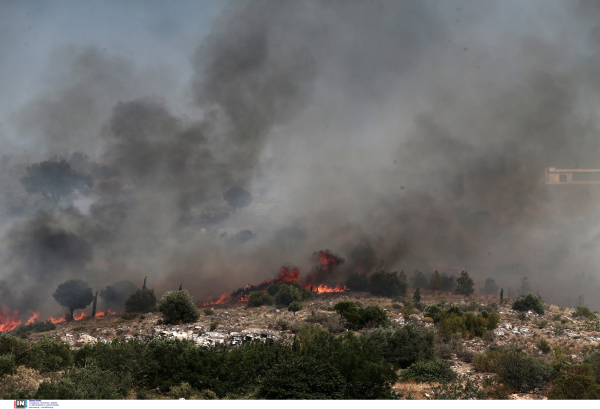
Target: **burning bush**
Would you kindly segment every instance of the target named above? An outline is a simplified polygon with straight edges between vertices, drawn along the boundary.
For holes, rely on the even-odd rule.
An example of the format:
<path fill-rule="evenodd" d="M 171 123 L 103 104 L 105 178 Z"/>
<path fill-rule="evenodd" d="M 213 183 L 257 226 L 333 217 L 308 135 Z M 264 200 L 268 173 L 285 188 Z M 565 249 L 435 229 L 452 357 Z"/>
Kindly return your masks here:
<path fill-rule="evenodd" d="M 273 297 L 267 293 L 261 291 L 251 292 L 248 298 L 248 307 L 258 307 L 264 305 L 272 305 L 274 302 Z"/>
<path fill-rule="evenodd" d="M 144 313 L 156 311 L 157 307 L 157 299 L 153 289 L 149 289 L 139 289 L 129 296 L 125 302 L 125 311 L 128 313 Z"/>
<path fill-rule="evenodd" d="M 178 291 L 170 291 L 164 294 L 158 304 L 158 310 L 165 315 L 164 322 L 169 323 L 181 321 L 186 322 L 195 322 L 200 316 L 199 312 L 192 298 L 186 290 L 180 290 Z"/>
<path fill-rule="evenodd" d="M 407 282 L 400 279 L 397 272 L 388 272 L 383 269 L 380 269 L 369 276 L 369 292 L 374 295 L 379 296 L 389 297 L 406 296 Z"/>
<path fill-rule="evenodd" d="M 544 313 L 544 305 L 540 297 L 532 293 L 528 293 L 523 295 L 514 300 L 511 306 L 513 310 L 525 312 L 531 310 L 541 315 L 545 314 Z"/>

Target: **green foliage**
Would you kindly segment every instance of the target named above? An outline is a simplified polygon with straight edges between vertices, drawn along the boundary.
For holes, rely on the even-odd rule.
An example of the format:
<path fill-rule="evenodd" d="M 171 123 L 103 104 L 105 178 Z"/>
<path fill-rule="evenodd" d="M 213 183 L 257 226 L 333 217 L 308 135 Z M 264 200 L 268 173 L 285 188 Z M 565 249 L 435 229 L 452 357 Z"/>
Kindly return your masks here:
<path fill-rule="evenodd" d="M 345 398 L 356 399 L 389 399 L 393 396 L 391 386 L 398 378 L 391 365 L 382 358 L 379 350 L 369 343 L 364 342 L 351 331 L 339 337 L 335 337 L 318 326 L 305 325 L 301 331 L 295 336 L 293 350 L 302 355 L 309 356 L 324 364 L 328 364 L 336 369 L 344 379 L 346 384 L 345 393 Z"/>
<path fill-rule="evenodd" d="M 203 311 L 206 316 L 209 316 L 214 315 L 214 310 L 211 308 L 205 308 Z"/>
<path fill-rule="evenodd" d="M 267 293 L 261 291 L 257 291 L 249 294 L 248 299 L 248 307 L 256 307 L 266 305 L 272 305 L 274 302 L 273 297 Z"/>
<path fill-rule="evenodd" d="M 429 317 L 433 319 L 434 323 L 438 323 L 440 319 L 439 314 L 443 311 L 445 310 L 443 305 L 439 303 L 435 304 L 431 304 L 426 307 L 425 308 L 423 312 L 424 317 Z"/>
<path fill-rule="evenodd" d="M 402 378 L 409 379 L 421 382 L 451 382 L 457 378 L 457 373 L 452 369 L 449 361 L 436 359 L 424 362 L 415 362 L 401 373 Z"/>
<path fill-rule="evenodd" d="M 1 379 L 4 375 L 8 375 L 15 374 L 17 369 L 14 356 L 8 355 L 0 355 L 0 377 Z"/>
<path fill-rule="evenodd" d="M 451 382 L 446 382 L 436 386 L 431 385 L 432 393 L 432 397 L 428 399 L 439 400 L 483 400 L 489 398 L 496 398 L 498 397 L 487 392 L 479 386 L 477 382 L 465 375 L 461 375 Z"/>
<path fill-rule="evenodd" d="M 406 368 L 416 362 L 430 360 L 436 357 L 435 335 L 432 330 L 425 328 L 419 327 L 411 323 L 399 328 L 394 329 L 390 328 L 378 328 L 362 333 L 361 338 L 363 342 L 370 345 L 378 351 L 385 359 L 396 367 Z"/>
<path fill-rule="evenodd" d="M 522 295 L 513 301 L 511 307 L 513 310 L 525 312 L 531 310 L 535 312 L 540 315 L 544 315 L 544 305 L 540 297 L 536 295 L 529 292 L 529 293 Z"/>
<path fill-rule="evenodd" d="M 60 284 L 53 295 L 53 297 L 60 305 L 69 309 L 71 320 L 73 317 L 73 311 L 76 309 L 82 309 L 87 307 L 93 301 L 94 297 L 91 289 L 86 282 L 76 279 L 72 279 Z"/>
<path fill-rule="evenodd" d="M 127 389 L 121 384 L 120 379 L 111 372 L 92 367 L 87 369 L 72 370 L 68 372 L 60 378 L 42 382 L 34 394 L 34 399 L 43 400 L 54 400 L 58 399 L 65 400 L 93 400 L 122 399 L 127 393 Z"/>
<path fill-rule="evenodd" d="M 211 322 L 210 327 L 210 331 L 213 331 L 217 329 L 220 324 L 220 322 L 219 320 L 215 320 Z"/>
<path fill-rule="evenodd" d="M 460 294 L 468 297 L 468 296 L 474 292 L 473 285 L 474 287 L 474 282 L 470 277 L 467 271 L 462 271 L 460 276 L 457 280 L 457 286 L 455 290 L 455 294 Z"/>
<path fill-rule="evenodd" d="M 369 285 L 369 280 L 368 276 L 360 274 L 351 274 L 347 279 L 345 283 L 346 287 L 350 290 L 359 292 L 368 291 Z"/>
<path fill-rule="evenodd" d="M 535 345 L 545 354 L 546 354 L 550 353 L 552 349 L 551 348 L 550 344 L 544 339 L 543 339 Z"/>
<path fill-rule="evenodd" d="M 547 363 L 536 359 L 518 350 L 513 349 L 502 352 L 496 362 L 496 372 L 503 383 L 521 392 L 528 392 L 545 384 L 554 373 L 552 366 Z"/>
<path fill-rule="evenodd" d="M 170 291 L 164 294 L 158 303 L 158 310 L 164 314 L 164 319 L 165 323 L 169 323 L 181 321 L 186 322 L 195 322 L 200 316 L 199 312 L 193 301 L 192 297 L 188 294 L 187 290 L 183 290 L 179 291 Z"/>
<path fill-rule="evenodd" d="M 420 289 L 418 286 L 413 294 L 413 301 L 417 303 L 421 301 L 422 296 L 421 295 Z"/>
<path fill-rule="evenodd" d="M 407 288 L 407 282 L 400 279 L 397 272 L 388 272 L 383 269 L 380 269 L 369 276 L 369 291 L 372 295 L 388 297 L 405 296 Z"/>
<path fill-rule="evenodd" d="M 490 350 L 483 353 L 477 354 L 473 357 L 473 367 L 476 371 L 481 372 L 496 372 L 496 363 L 501 353 L 497 350 Z"/>
<path fill-rule="evenodd" d="M 333 333 L 339 333 L 345 328 L 341 325 L 339 317 L 335 314 L 334 316 L 320 313 L 314 313 L 314 312 L 305 319 L 306 322 L 314 324 L 320 324 L 324 328 L 328 330 Z"/>
<path fill-rule="evenodd" d="M 341 301 L 334 305 L 334 309 L 339 313 L 344 320 L 348 329 L 358 330 L 366 326 L 372 327 L 381 326 L 386 326 L 390 325 L 387 317 L 387 313 L 378 305 L 371 305 L 365 308 L 359 307 L 354 303 L 350 301 Z"/>
<path fill-rule="evenodd" d="M 56 329 L 56 325 L 49 321 L 40 321 L 24 325 L 20 325 L 10 333 L 16 336 L 22 337 L 29 333 L 34 333 L 45 332 L 50 331 Z"/>
<path fill-rule="evenodd" d="M 279 291 L 275 294 L 274 299 L 275 303 L 279 306 L 286 306 L 293 302 L 298 302 L 302 300 L 302 294 L 300 290 L 292 285 L 283 284 L 279 287 Z"/>
<path fill-rule="evenodd" d="M 595 381 L 594 376 L 578 373 L 569 373 L 559 377 L 552 382 L 552 386 L 547 395 L 548 399 L 555 400 L 566 400 L 585 399 L 589 400 L 594 399 L 600 399 L 600 386 Z"/>
<path fill-rule="evenodd" d="M 600 351 L 596 350 L 588 354 L 583 357 L 583 363 L 589 365 L 596 379 L 596 382 L 600 384 Z"/>
<path fill-rule="evenodd" d="M 27 365 L 29 358 L 28 353 L 30 346 L 28 342 L 17 338 L 13 336 L 6 333 L 0 333 L 0 355 L 9 355 L 14 357 L 15 365 L 18 366 L 23 365 Z"/>
<path fill-rule="evenodd" d="M 337 369 L 325 362 L 321 362 L 310 356 L 301 355 L 281 360 L 269 371 L 261 382 L 256 397 L 260 399 L 278 400 L 285 399 L 321 399 L 343 399 L 345 395 L 346 382 Z"/>
<path fill-rule="evenodd" d="M 43 337 L 35 343 L 32 344 L 27 353 L 27 366 L 42 371 L 55 371 L 68 368 L 72 365 L 73 361 L 69 345 L 64 343 L 59 343 L 49 337 Z"/>
<path fill-rule="evenodd" d="M 576 311 L 572 313 L 573 318 L 574 317 L 584 317 L 590 319 L 598 319 L 598 316 L 591 311 L 588 307 L 578 306 Z"/>
<path fill-rule="evenodd" d="M 302 304 L 296 301 L 293 302 L 288 305 L 288 311 L 290 311 L 294 313 L 294 316 L 297 311 L 301 311 L 303 308 Z"/>
<path fill-rule="evenodd" d="M 125 311 L 132 313 L 143 313 L 152 312 L 156 311 L 157 307 L 157 298 L 155 294 L 153 289 L 139 289 L 129 296 L 125 302 Z"/>

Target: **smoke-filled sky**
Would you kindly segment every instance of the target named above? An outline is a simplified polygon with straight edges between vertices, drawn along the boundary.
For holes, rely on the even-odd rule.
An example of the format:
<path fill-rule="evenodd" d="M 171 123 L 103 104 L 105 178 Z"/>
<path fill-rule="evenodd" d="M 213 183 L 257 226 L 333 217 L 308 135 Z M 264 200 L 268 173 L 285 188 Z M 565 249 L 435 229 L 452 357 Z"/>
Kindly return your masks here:
<path fill-rule="evenodd" d="M 564 305 L 583 294 L 587 305 L 599 309 L 600 185 L 544 185 L 545 167 L 600 168 L 600 9 L 595 2 L 445 1 L 312 1 L 41 2 L 7 1 L 0 3 L 0 157 L 0 302 L 21 310 L 62 311 L 51 295 L 58 284 L 72 277 L 86 280 L 95 291 L 126 278 L 141 285 L 144 276 L 159 295 L 182 284 L 197 300 L 274 277 L 282 265 L 297 267 L 306 275 L 315 266 L 314 251 L 328 249 L 346 260 L 331 280 L 343 281 L 348 274 L 380 267 L 393 270 L 457 273 L 466 268 L 479 290 L 489 276 L 514 296 L 524 276 L 546 301 Z M 77 172 L 91 175 L 94 184 L 88 196 L 78 193 L 53 208 L 40 193 L 27 193 L 20 181 L 30 164 L 65 158 Z M 234 209 L 223 196 L 233 186 L 249 191 L 253 200 L 248 206 Z"/>

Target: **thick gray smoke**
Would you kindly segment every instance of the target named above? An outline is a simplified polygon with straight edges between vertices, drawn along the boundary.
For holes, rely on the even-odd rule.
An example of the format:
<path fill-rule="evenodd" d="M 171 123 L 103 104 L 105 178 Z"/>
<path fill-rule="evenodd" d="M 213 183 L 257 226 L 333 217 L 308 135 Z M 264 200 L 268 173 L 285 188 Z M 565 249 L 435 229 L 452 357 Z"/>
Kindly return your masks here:
<path fill-rule="evenodd" d="M 189 51 L 193 74 L 181 96 L 157 72 L 145 71 L 95 48 L 67 50 L 70 66 L 60 89 L 32 100 L 15 115 L 15 126 L 30 150 L 13 149 L 2 163 L 0 206 L 2 234 L 1 300 L 12 308 L 60 312 L 50 293 L 68 278 L 83 278 L 96 290 L 126 279 L 142 285 L 144 276 L 159 295 L 182 284 L 198 300 L 274 277 L 282 265 L 298 266 L 303 274 L 314 268 L 313 252 L 328 248 L 346 260 L 334 280 L 353 272 L 384 268 L 455 273 L 467 269 L 480 289 L 488 276 L 514 295 L 524 275 L 546 301 L 562 304 L 583 294 L 594 309 L 600 306 L 591 296 L 600 289 L 597 252 L 600 248 L 599 185 L 544 185 L 544 168 L 600 168 L 600 142 L 598 121 L 600 49 L 597 45 L 600 21 L 593 3 L 539 5 L 502 2 L 318 1 L 235 1 L 226 8 L 198 49 Z M 18 182 L 27 165 L 60 155 L 68 160 L 74 151 L 86 152 L 91 160 L 78 168 L 91 174 L 95 183 L 90 197 L 52 211 L 38 195 L 28 195 Z M 250 192 L 253 200 L 247 207 L 232 209 L 222 194 L 236 186 Z"/>

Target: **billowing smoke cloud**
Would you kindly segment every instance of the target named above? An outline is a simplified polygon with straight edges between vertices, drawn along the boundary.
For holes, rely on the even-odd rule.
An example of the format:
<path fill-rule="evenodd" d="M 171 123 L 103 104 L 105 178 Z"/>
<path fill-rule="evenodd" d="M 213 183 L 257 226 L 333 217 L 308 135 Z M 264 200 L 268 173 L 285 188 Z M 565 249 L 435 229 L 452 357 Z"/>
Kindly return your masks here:
<path fill-rule="evenodd" d="M 565 304 L 565 294 L 575 297 L 598 290 L 598 185 L 545 186 L 545 167 L 600 168 L 597 106 L 600 88 L 596 77 L 600 54 L 595 41 L 600 25 L 586 9 L 587 4 L 524 9 L 509 3 L 427 2 L 248 1 L 230 3 L 197 50 L 189 54 L 194 73 L 181 100 L 190 104 L 172 104 L 174 92 L 156 73 L 140 72 L 128 62 L 93 48 L 70 51 L 71 74 L 59 90 L 31 101 L 15 116 L 19 129 L 39 145 L 39 150 L 10 156 L 1 176 L 3 181 L 2 300 L 14 308 L 60 311 L 49 291 L 68 278 L 84 278 L 96 290 L 126 279 L 141 285 L 145 276 L 159 295 L 182 284 L 198 299 L 275 277 L 282 265 L 299 267 L 304 276 L 314 268 L 316 251 L 330 249 L 342 262 L 326 280 L 381 268 L 452 272 L 467 269 L 480 289 L 488 276 L 515 293 L 524 275 L 546 300 Z M 95 180 L 91 199 L 49 213 L 40 197 L 25 194 L 18 182 L 28 164 L 68 152 L 85 151 L 91 158 L 86 168 Z M 251 193 L 249 206 L 234 210 L 222 195 L 234 186 Z M 559 36 L 539 28 L 575 28 L 571 36 Z"/>

